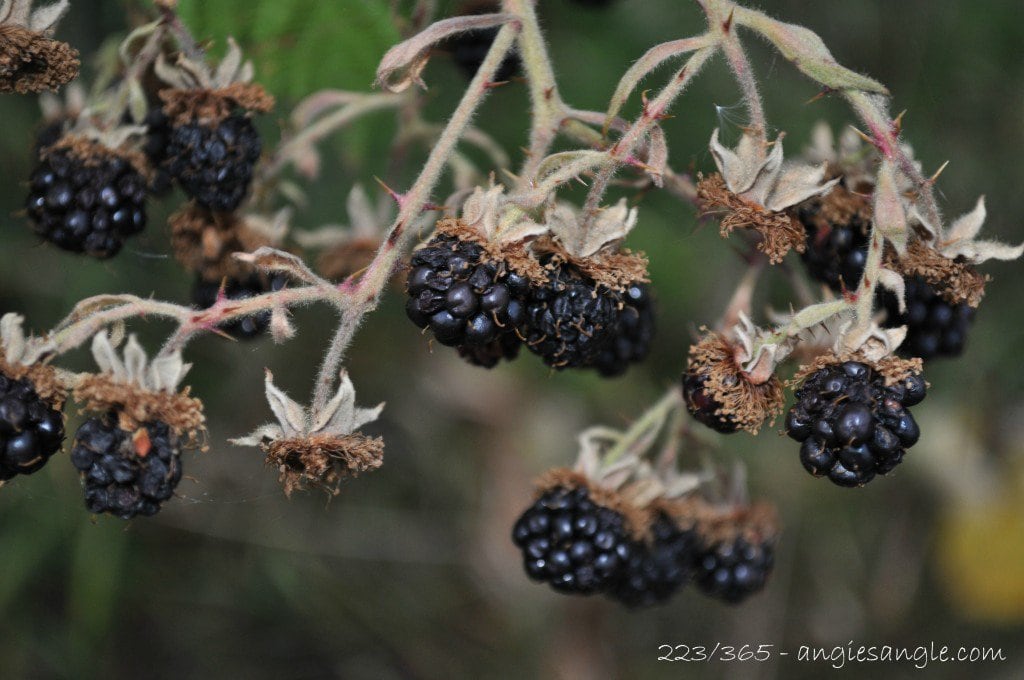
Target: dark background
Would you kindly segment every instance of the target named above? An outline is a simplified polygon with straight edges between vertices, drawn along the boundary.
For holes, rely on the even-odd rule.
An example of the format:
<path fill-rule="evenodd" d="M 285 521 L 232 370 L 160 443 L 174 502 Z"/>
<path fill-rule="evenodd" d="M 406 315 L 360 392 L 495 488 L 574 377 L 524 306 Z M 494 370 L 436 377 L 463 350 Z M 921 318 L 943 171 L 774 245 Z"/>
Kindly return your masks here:
<path fill-rule="evenodd" d="M 667 195 L 649 195 L 630 245 L 653 253 L 651 273 L 660 306 L 659 335 L 650 360 L 614 383 L 583 374 L 551 374 L 530 355 L 490 372 L 470 369 L 443 347 L 434 351 L 404 318 L 401 297 L 392 291 L 361 331 L 347 360 L 363 405 L 389 402 L 381 421 L 367 428 L 387 438 L 385 467 L 346 485 L 331 503 L 317 492 L 285 499 L 259 452 L 223 443 L 269 418 L 262 396 L 262 370 L 268 366 L 295 398 L 304 399 L 334 318 L 323 307 L 298 312 L 299 338 L 284 346 L 203 338 L 190 347 L 193 391 L 207 403 L 212 445 L 208 454 L 186 454 L 186 480 L 158 517 L 127 523 L 85 513 L 76 473 L 62 454 L 37 474 L 0 489 L 0 673 L 3 677 L 488 678 L 822 677 L 828 666 L 795 661 L 799 645 L 984 645 L 1004 648 L 1006 663 L 928 665 L 927 678 L 1024 676 L 1024 374 L 1020 369 L 1022 268 L 995 262 L 983 268 L 994 277 L 962 359 L 928 366 L 929 400 L 914 410 L 924 435 L 897 473 L 859 490 L 840 489 L 803 473 L 794 444 L 769 427 L 758 437 L 709 435 L 716 463 L 746 462 L 753 494 L 778 503 L 785 526 L 776 573 L 765 592 L 736 608 L 685 591 L 662 608 L 632 613 L 604 601 L 570 599 L 527 581 L 507 534 L 514 518 L 530 500 L 530 478 L 575 456 L 575 432 L 590 424 L 624 425 L 679 377 L 693 328 L 716 320 L 743 266 L 713 225 L 698 225 L 693 208 Z M 779 0 L 761 8 L 819 31 L 840 62 L 887 83 L 926 173 L 951 160 L 938 186 L 943 210 L 954 217 L 987 195 L 989 234 L 1014 243 L 1024 239 L 1024 52 L 1024 8 L 1019 1 L 920 0 L 841 2 Z M 0 311 L 20 310 L 38 332 L 47 329 L 83 296 L 126 291 L 187 302 L 191 280 L 170 257 L 164 220 L 181 195 L 153 204 L 150 229 L 110 262 L 98 263 L 39 245 L 20 216 L 38 107 L 31 97 L 0 98 Z M 262 123 L 269 146 L 295 97 L 324 86 L 368 89 L 377 60 L 395 38 L 384 1 L 264 1 L 180 0 L 197 34 L 220 47 L 229 31 L 238 36 L 281 103 Z M 566 100 L 582 108 L 603 109 L 623 70 L 652 44 L 701 31 L 697 8 L 677 0 L 621 0 L 605 11 L 584 9 L 568 0 L 544 0 L 540 10 Z M 344 198 L 354 181 L 376 190 L 372 176 L 384 176 L 392 116 L 385 112 L 336 136 L 325 148 L 325 171 L 295 221 L 297 229 L 345 221 Z M 676 106 L 666 127 L 675 168 L 713 169 L 706 145 L 714 125 L 734 131 L 746 114 L 720 57 Z M 795 155 L 819 118 L 841 126 L 853 121 L 838 99 L 806 103 L 817 90 L 753 36 L 747 42 L 765 93 L 768 117 Z M 126 29 L 123 2 L 77 2 L 57 34 L 80 48 L 87 63 L 103 39 Z M 518 165 L 527 127 L 526 87 L 517 81 L 494 93 L 476 122 L 503 142 Z M 765 663 L 659 664 L 659 644 L 773 644 L 791 656 Z M 428 116 L 442 121 L 460 96 L 463 80 L 443 55 L 428 66 Z M 911 664 L 854 664 L 846 673 L 882 679 L 914 675 Z M 772 272 L 757 300 L 783 307 L 790 298 L 784 278 Z M 133 326 L 153 345 L 170 328 L 144 321 Z M 670 72 L 665 68 L 644 84 L 657 89 Z M 415 167 L 388 182 L 407 187 Z M 85 369 L 88 357 L 80 351 L 67 364 Z"/>

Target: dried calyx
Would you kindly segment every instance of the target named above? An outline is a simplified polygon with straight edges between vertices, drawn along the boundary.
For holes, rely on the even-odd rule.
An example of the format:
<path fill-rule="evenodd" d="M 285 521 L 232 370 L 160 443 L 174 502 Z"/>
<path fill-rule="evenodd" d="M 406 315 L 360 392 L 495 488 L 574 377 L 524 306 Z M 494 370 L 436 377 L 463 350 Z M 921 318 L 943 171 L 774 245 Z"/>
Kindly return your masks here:
<path fill-rule="evenodd" d="M 77 77 L 80 64 L 77 51 L 65 43 L 51 38 L 57 24 L 69 8 L 69 0 L 62 0 L 43 7 L 33 9 L 34 0 L 3 0 L 0 4 L 0 92 L 35 93 L 46 91 L 54 91 Z"/>
<path fill-rule="evenodd" d="M 273 215 L 226 213 L 215 212 L 201 206 L 194 202 L 190 202 L 173 214 L 168 221 L 171 231 L 171 240 L 175 257 L 187 270 L 197 272 L 202 280 L 208 282 L 219 282 L 225 278 L 236 279 L 252 274 L 252 267 L 231 256 L 237 252 L 251 253 L 262 247 L 277 247 L 282 243 L 289 229 L 290 210 L 284 209 Z"/>
<path fill-rule="evenodd" d="M 361 185 L 355 184 L 349 193 L 346 203 L 348 218 L 348 226 L 327 225 L 314 230 L 299 230 L 294 237 L 301 247 L 323 250 L 317 261 L 317 270 L 328 279 L 341 280 L 360 272 L 369 265 L 386 236 L 385 228 L 393 220 L 392 204 L 381 201 L 375 207 Z"/>
<path fill-rule="evenodd" d="M 226 118 L 239 108 L 249 111 L 266 112 L 274 107 L 274 99 L 260 86 L 251 82 L 254 76 L 254 70 L 251 62 L 243 61 L 241 51 L 236 42 L 229 38 L 229 49 L 215 70 L 202 62 L 196 62 L 180 54 L 173 66 L 160 54 L 154 65 L 156 74 L 171 87 L 161 91 L 160 96 L 165 102 L 164 111 L 175 123 L 184 123 L 195 120 L 208 124 L 215 124 Z"/>
<path fill-rule="evenodd" d="M 721 214 L 721 228 L 723 236 L 738 228 L 754 229 L 762 238 L 757 247 L 767 255 L 772 263 L 779 263 L 792 248 L 802 253 L 806 245 L 804 230 L 786 210 L 812 197 L 826 194 L 839 182 L 838 178 L 826 181 L 827 163 L 816 167 L 799 162 L 783 162 L 782 136 L 775 140 L 769 154 L 766 140 L 745 132 L 734 151 L 719 144 L 717 128 L 713 133 L 710 146 L 719 173 L 701 179 L 698 185 L 698 204 L 704 214 Z"/>
<path fill-rule="evenodd" d="M 0 373 L 14 380 L 29 379 L 38 395 L 58 409 L 63 405 L 67 395 L 66 381 L 68 377 L 45 363 L 45 359 L 54 351 L 55 345 L 50 339 L 31 336 L 26 336 L 23 329 L 24 317 L 14 313 L 8 313 L 0 317 Z"/>
<path fill-rule="evenodd" d="M 381 437 L 371 437 L 355 431 L 362 426 L 377 419 L 383 408 L 383 403 L 369 409 L 356 407 L 354 387 L 346 372 L 341 371 L 338 389 L 334 397 L 321 408 L 306 408 L 293 401 L 273 384 L 273 375 L 267 370 L 265 383 L 267 401 L 278 422 L 264 425 L 247 436 L 231 440 L 234 445 L 258 447 L 266 453 L 266 463 L 279 469 L 279 479 L 287 496 L 310 485 L 321 488 L 333 495 L 339 493 L 338 487 L 343 478 L 378 468 L 382 463 L 384 442 Z"/>

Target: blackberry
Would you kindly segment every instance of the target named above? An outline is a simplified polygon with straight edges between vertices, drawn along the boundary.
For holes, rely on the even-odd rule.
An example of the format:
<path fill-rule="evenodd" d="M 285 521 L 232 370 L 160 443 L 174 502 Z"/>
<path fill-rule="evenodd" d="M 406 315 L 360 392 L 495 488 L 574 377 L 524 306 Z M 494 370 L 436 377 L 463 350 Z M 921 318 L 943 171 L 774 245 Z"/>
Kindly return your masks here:
<path fill-rule="evenodd" d="M 549 583 L 556 591 L 587 595 L 607 590 L 617 582 L 640 547 L 627 536 L 625 518 L 619 513 L 592 500 L 587 488 L 557 486 L 545 492 L 517 521 L 512 532 L 513 541 L 523 553 L 525 571 L 531 579 Z"/>
<path fill-rule="evenodd" d="M 732 539 L 716 541 L 707 546 L 698 554 L 695 564 L 695 583 L 706 594 L 729 603 L 738 603 L 763 589 L 772 570 L 774 561 L 774 545 L 772 541 L 755 540 L 747 536 L 739 535 Z"/>
<path fill-rule="evenodd" d="M 623 374 L 631 363 L 637 363 L 643 361 L 649 353 L 655 329 L 654 311 L 649 290 L 645 284 L 637 283 L 628 287 L 622 294 L 623 306 L 619 313 L 617 329 L 611 342 L 599 355 L 595 361 L 596 368 L 603 376 L 612 377 Z"/>
<path fill-rule="evenodd" d="M 708 374 L 692 368 L 683 374 L 682 385 L 684 399 L 688 412 L 698 421 L 708 427 L 722 434 L 728 434 L 735 433 L 739 428 L 739 423 L 729 415 L 718 413 L 723 406 L 704 388 L 708 378 Z"/>
<path fill-rule="evenodd" d="M 85 492 L 85 505 L 92 514 L 108 513 L 124 519 L 129 519 L 137 515 L 150 516 L 159 512 L 162 503 L 171 497 L 182 476 L 179 439 L 167 424 L 157 421 L 146 423 L 133 433 L 120 429 L 116 412 L 110 412 L 102 416 L 89 418 L 78 429 L 70 456 L 73 464 L 81 473 Z"/>
<path fill-rule="evenodd" d="M 499 32 L 499 28 L 496 27 L 465 32 L 452 37 L 448 41 L 447 45 L 457 66 L 469 81 L 474 77 L 479 69 Z M 494 81 L 499 82 L 509 80 L 521 72 L 522 65 L 518 53 L 512 50 L 505 57 L 495 72 Z"/>
<path fill-rule="evenodd" d="M 126 238 L 141 231 L 146 225 L 145 199 L 146 181 L 127 159 L 96 144 L 88 148 L 53 145 L 41 155 L 40 163 L 31 175 L 29 196 L 25 205 L 37 235 L 63 249 L 86 254 L 102 259 L 111 257 L 120 251 Z"/>
<path fill-rule="evenodd" d="M 926 359 L 958 356 L 963 352 L 967 335 L 975 316 L 975 309 L 965 302 L 953 304 L 941 297 L 923 277 L 906 277 L 906 313 L 900 314 L 895 296 L 890 293 L 883 294 L 882 301 L 887 313 L 885 327 L 907 326 L 907 336 L 897 352 L 904 356 Z"/>
<path fill-rule="evenodd" d="M 489 344 L 484 346 L 476 346 L 462 345 L 458 347 L 459 355 L 471 364 L 485 368 L 492 368 L 503 359 L 511 361 L 518 356 L 522 342 L 515 333 L 504 333 Z"/>
<path fill-rule="evenodd" d="M 228 212 L 238 208 L 248 191 L 253 175 L 254 167 L 261 154 L 261 139 L 249 116 L 236 112 L 215 124 L 202 123 L 196 120 L 172 126 L 167 144 L 165 167 L 186 193 L 201 205 L 215 211 Z"/>
<path fill-rule="evenodd" d="M 40 397 L 32 383 L 26 378 L 16 380 L 0 372 L 0 481 L 6 481 L 20 474 L 31 474 L 42 468 L 51 456 L 59 451 L 64 438 L 64 423 L 62 413 Z"/>
<path fill-rule="evenodd" d="M 601 284 L 597 284 L 572 265 L 564 262 L 549 270 L 549 279 L 547 283 L 532 288 L 527 307 L 527 347 L 550 366 L 557 369 L 593 366 L 605 349 L 611 346 L 618 329 L 620 296 Z"/>
<path fill-rule="evenodd" d="M 665 514 L 659 514 L 652 525 L 652 544 L 644 545 L 635 551 L 627 563 L 622 577 L 609 592 L 610 597 L 632 607 L 651 606 L 665 601 L 690 580 L 693 572 L 692 566 L 699 543 L 696 533 L 691 529 L 681 530 Z"/>
<path fill-rule="evenodd" d="M 907 449 L 916 443 L 920 434 L 918 426 L 908 408 L 925 399 L 926 383 L 919 375 L 912 375 L 891 386 L 886 386 L 884 377 L 870 366 L 861 362 L 849 361 L 823 367 L 811 374 L 796 392 L 797 401 L 786 416 L 786 431 L 790 437 L 801 443 L 800 458 L 805 468 L 814 476 L 827 475 L 834 484 L 848 487 L 861 486 L 872 480 L 876 474 L 887 474 L 901 462 Z"/>
<path fill-rule="evenodd" d="M 254 273 L 245 279 L 228 278 L 224 285 L 226 298 L 234 300 L 239 300 L 282 289 L 287 281 L 283 276 L 266 277 L 258 273 Z M 272 312 L 265 311 L 224 324 L 221 329 L 239 339 L 250 339 L 258 337 L 268 329 Z M 192 296 L 193 305 L 205 310 L 215 304 L 221 284 L 206 281 L 199 277 L 193 287 Z"/>
<path fill-rule="evenodd" d="M 820 214 L 822 201 L 812 201 L 800 207 L 797 214 L 807 233 L 806 249 L 801 257 L 810 276 L 825 284 L 836 293 L 845 288 L 853 291 L 858 285 L 867 260 L 869 220 L 859 212 L 852 214 L 846 223 L 840 224 L 823 219 Z M 842 190 L 838 187 L 832 191 Z"/>
<path fill-rule="evenodd" d="M 525 278 L 486 258 L 483 248 L 478 244 L 447 234 L 437 234 L 426 246 L 413 253 L 406 288 L 409 297 L 406 306 L 407 315 L 419 328 L 430 328 L 439 343 L 462 348 L 463 354 L 473 363 L 485 365 L 497 354 L 505 355 L 518 340 L 516 329 L 522 327 L 526 317 L 524 299 L 530 286 Z"/>
<path fill-rule="evenodd" d="M 165 163 L 167 159 L 171 135 L 170 120 L 163 110 L 157 107 L 153 107 L 149 111 L 143 121 L 146 131 L 146 135 L 142 150 L 154 172 L 149 187 L 150 192 L 155 195 L 164 195 L 171 189 L 172 178 Z"/>

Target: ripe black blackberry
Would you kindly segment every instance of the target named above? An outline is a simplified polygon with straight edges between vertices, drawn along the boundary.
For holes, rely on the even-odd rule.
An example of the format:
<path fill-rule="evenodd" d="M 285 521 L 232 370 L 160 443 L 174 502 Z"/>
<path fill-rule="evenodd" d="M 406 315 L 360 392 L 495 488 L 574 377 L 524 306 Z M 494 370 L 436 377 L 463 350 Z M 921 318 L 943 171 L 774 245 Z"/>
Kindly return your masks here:
<path fill-rule="evenodd" d="M 259 134 L 249 117 L 242 112 L 234 112 L 213 125 L 193 120 L 171 126 L 166 152 L 165 168 L 186 193 L 202 206 L 214 211 L 227 212 L 234 210 L 240 205 L 249 189 L 255 165 L 260 156 L 262 146 Z"/>
<path fill-rule="evenodd" d="M 710 542 L 698 553 L 695 563 L 695 583 L 706 594 L 729 603 L 738 603 L 763 589 L 772 570 L 774 562 L 774 542 L 770 540 L 760 540 L 741 534 L 732 538 Z"/>
<path fill-rule="evenodd" d="M 929 283 L 920 277 L 906 277 L 906 313 L 900 314 L 894 294 L 886 293 L 881 298 L 887 313 L 885 327 L 907 326 L 907 336 L 898 351 L 903 356 L 927 359 L 959 356 L 963 351 L 968 333 L 975 317 L 975 309 L 965 302 L 953 304 L 941 297 Z"/>
<path fill-rule="evenodd" d="M 870 220 L 863 212 L 852 212 L 841 222 L 825 219 L 822 215 L 822 200 L 816 200 L 803 205 L 798 209 L 797 214 L 807 233 L 806 248 L 801 257 L 810 275 L 836 292 L 856 289 L 862 276 L 867 257 Z M 846 190 L 838 187 L 833 192 Z"/>
<path fill-rule="evenodd" d="M 228 299 L 239 300 L 282 289 L 286 282 L 286 278 L 282 276 L 267 277 L 258 273 L 253 273 L 245 279 L 229 278 L 224 282 L 225 295 Z M 250 339 L 258 337 L 268 329 L 271 318 L 270 311 L 265 311 L 230 322 L 222 326 L 222 330 L 239 339 Z M 210 282 L 198 277 L 192 291 L 192 302 L 201 309 L 207 309 L 215 303 L 221 286 L 221 282 Z"/>
<path fill-rule="evenodd" d="M 0 372 L 0 481 L 8 480 L 19 474 L 31 474 L 42 468 L 51 456 L 59 451 L 64 438 L 64 421 L 61 412 L 50 403 L 40 397 L 31 381 L 26 378 L 16 379 Z"/>
<path fill-rule="evenodd" d="M 609 345 L 602 350 L 595 361 L 596 368 L 603 376 L 612 377 L 623 374 L 631 363 L 637 363 L 643 361 L 649 353 L 655 330 L 655 314 L 648 285 L 636 283 L 627 288 L 622 294 L 623 308 L 619 311 L 617 329 Z"/>
<path fill-rule="evenodd" d="M 531 579 L 547 583 L 560 592 L 587 595 L 607 590 L 619 580 L 639 547 L 628 535 L 625 518 L 618 512 L 595 502 L 585 486 L 571 488 L 557 486 L 546 491 L 517 521 L 512 532 L 513 541 L 523 553 L 525 571 Z"/>
<path fill-rule="evenodd" d="M 533 286 L 527 305 L 527 347 L 551 367 L 560 370 L 566 368 L 591 367 L 615 339 L 618 328 L 621 295 L 601 284 L 596 283 L 572 264 L 561 262 L 548 270 L 549 280 L 544 284 Z"/>
<path fill-rule="evenodd" d="M 466 345 L 461 345 L 457 348 L 460 356 L 470 364 L 485 368 L 494 368 L 502 359 L 510 361 L 518 357 L 522 342 L 515 333 L 504 333 L 489 344 L 481 347 Z"/>
<path fill-rule="evenodd" d="M 146 135 L 142 150 L 153 170 L 149 190 L 153 195 L 164 195 L 171 189 L 172 178 L 165 164 L 167 158 L 171 135 L 170 120 L 161 108 L 155 107 L 150 109 L 143 121 L 146 131 Z"/>
<path fill-rule="evenodd" d="M 920 430 L 908 408 L 924 399 L 927 385 L 919 375 L 913 374 L 894 385 L 886 386 L 884 376 L 869 365 L 854 360 L 842 363 L 825 365 L 810 375 L 796 393 L 797 400 L 786 417 L 786 431 L 790 437 L 802 443 L 799 456 L 805 468 L 814 476 L 826 475 L 835 484 L 848 487 L 861 486 L 872 480 L 876 474 L 887 474 L 901 462 L 907 449 L 918 441 Z"/>
<path fill-rule="evenodd" d="M 499 32 L 499 28 L 495 27 L 461 33 L 449 39 L 447 45 L 457 66 L 468 80 L 473 78 L 479 69 Z M 520 57 L 516 51 L 512 50 L 505 57 L 496 71 L 493 80 L 497 82 L 507 81 L 519 74 L 522 68 Z"/>
<path fill-rule="evenodd" d="M 518 341 L 517 332 L 526 320 L 524 299 L 530 287 L 526 278 L 508 270 L 503 264 L 489 259 L 481 245 L 449 234 L 437 234 L 425 247 L 413 252 L 406 288 L 409 297 L 406 306 L 407 315 L 419 328 L 430 328 L 439 343 L 461 348 L 463 355 L 472 363 L 487 365 L 493 357 L 507 356 Z"/>
<path fill-rule="evenodd" d="M 39 164 L 30 177 L 30 191 L 26 204 L 27 213 L 38 235 L 61 248 L 74 252 L 83 252 L 98 258 L 109 258 L 120 251 L 126 238 L 141 231 L 146 225 L 146 181 L 128 158 L 97 143 L 80 140 L 66 145 L 61 141 L 41 153 Z"/>
<path fill-rule="evenodd" d="M 640 545 L 627 563 L 622 575 L 609 592 L 609 596 L 631 607 L 642 607 L 654 605 L 668 600 L 671 596 L 691 579 L 696 550 L 699 546 L 699 539 L 693 529 L 680 529 L 667 515 L 659 514 L 651 526 L 651 545 Z"/>
<path fill-rule="evenodd" d="M 179 439 L 167 424 L 157 421 L 146 423 L 132 433 L 119 428 L 117 413 L 111 412 L 102 416 L 90 418 L 82 424 L 76 434 L 70 457 L 73 464 L 81 473 L 85 492 L 85 505 L 90 512 L 97 514 L 105 512 L 129 520 L 137 515 L 152 516 L 160 510 L 161 503 L 171 497 L 182 476 Z"/>

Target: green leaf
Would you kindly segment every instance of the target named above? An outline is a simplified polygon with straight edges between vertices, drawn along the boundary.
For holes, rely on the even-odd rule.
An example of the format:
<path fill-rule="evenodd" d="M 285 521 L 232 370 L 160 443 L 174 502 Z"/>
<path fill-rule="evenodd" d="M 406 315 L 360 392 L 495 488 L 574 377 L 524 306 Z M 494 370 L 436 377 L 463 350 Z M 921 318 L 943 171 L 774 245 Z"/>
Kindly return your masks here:
<path fill-rule="evenodd" d="M 213 41 L 213 54 L 219 54 L 229 35 L 235 37 L 256 68 L 256 79 L 276 96 L 296 100 L 321 88 L 367 89 L 372 82 L 378 61 L 388 48 L 401 40 L 398 31 L 393 24 L 387 3 L 382 0 L 329 2 L 321 0 L 219 0 L 215 4 L 204 0 L 180 0 L 179 11 L 182 19 L 199 41 Z"/>

